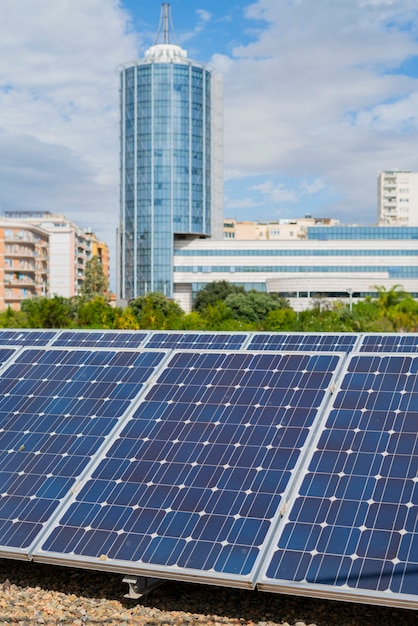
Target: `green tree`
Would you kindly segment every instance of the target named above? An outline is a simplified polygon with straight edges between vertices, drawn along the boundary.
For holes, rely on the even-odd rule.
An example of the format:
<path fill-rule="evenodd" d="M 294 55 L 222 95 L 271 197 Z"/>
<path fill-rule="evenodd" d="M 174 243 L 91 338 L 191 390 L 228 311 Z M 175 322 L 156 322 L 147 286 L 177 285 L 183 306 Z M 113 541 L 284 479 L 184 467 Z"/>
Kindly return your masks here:
<path fill-rule="evenodd" d="M 102 265 L 98 256 L 95 255 L 87 261 L 85 269 L 85 278 L 80 291 L 81 298 L 88 301 L 93 300 L 98 297 L 100 297 L 107 301 L 109 297 L 108 288 L 109 290 L 108 280 L 103 271 Z"/>
<path fill-rule="evenodd" d="M 56 294 L 53 298 L 40 297 L 24 300 L 21 305 L 22 311 L 26 316 L 28 328 L 68 328 L 73 326 L 72 307 L 70 300 Z"/>
<path fill-rule="evenodd" d="M 231 294 L 225 299 L 225 305 L 231 309 L 234 318 L 241 321 L 258 324 L 263 323 L 270 311 L 277 310 L 287 305 L 287 301 L 275 295 L 252 290 L 248 292 Z"/>
<path fill-rule="evenodd" d="M 222 281 L 216 281 L 209 283 L 197 293 L 193 306 L 193 310 L 201 312 L 209 305 L 215 305 L 216 303 L 225 301 L 228 296 L 232 294 L 245 294 L 245 290 L 243 286 L 236 286 L 224 280 Z"/>
<path fill-rule="evenodd" d="M 287 307 L 269 311 L 263 323 L 263 330 L 279 332 L 282 331 L 291 331 L 295 329 L 298 320 L 296 312 L 291 307 Z"/>
<path fill-rule="evenodd" d="M 166 329 L 176 329 L 181 328 L 182 320 L 184 313 L 180 306 L 175 302 L 159 292 L 154 292 L 137 298 L 128 303 L 138 321 L 140 328 L 147 329 L 161 330 Z"/>
<path fill-rule="evenodd" d="M 223 302 L 219 300 L 216 304 L 208 304 L 202 313 L 202 316 L 205 320 L 205 330 L 222 331 L 251 330 L 256 330 L 256 325 L 236 319 L 233 315 L 232 310 Z"/>
<path fill-rule="evenodd" d="M 139 323 L 131 307 L 129 306 L 123 309 L 119 308 L 116 309 L 114 324 L 114 329 L 132 330 L 136 330 L 140 328 Z"/>
<path fill-rule="evenodd" d="M 87 301 L 80 300 L 77 312 L 77 325 L 82 328 L 103 329 L 109 329 L 114 327 L 114 325 L 116 314 L 116 310 L 106 302 L 103 297 L 97 297 Z"/>
<path fill-rule="evenodd" d="M 181 326 L 181 330 L 205 330 L 207 327 L 206 319 L 202 314 L 196 311 L 193 311 L 188 314 L 185 314 L 182 319 Z"/>
<path fill-rule="evenodd" d="M 20 311 L 14 311 L 9 305 L 5 311 L 0 312 L 0 328 L 23 328 L 27 326 L 27 318 L 24 312 Z"/>
<path fill-rule="evenodd" d="M 378 293 L 377 299 L 377 303 L 380 308 L 382 312 L 386 312 L 389 308 L 394 306 L 398 304 L 410 294 L 404 291 L 402 285 L 396 284 L 388 290 L 383 286 L 374 285 L 374 286 Z"/>
<path fill-rule="evenodd" d="M 298 317 L 298 321 L 294 329 L 303 332 L 346 332 L 352 330 L 352 318 L 346 307 L 338 304 L 325 308 L 317 306 L 309 309 L 299 312 Z"/>

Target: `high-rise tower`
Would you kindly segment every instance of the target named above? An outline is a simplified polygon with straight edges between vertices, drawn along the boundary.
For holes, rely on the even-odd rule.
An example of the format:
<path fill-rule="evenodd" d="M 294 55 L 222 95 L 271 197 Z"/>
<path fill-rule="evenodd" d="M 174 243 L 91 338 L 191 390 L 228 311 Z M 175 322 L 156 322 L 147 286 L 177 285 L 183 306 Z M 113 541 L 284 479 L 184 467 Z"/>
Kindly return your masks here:
<path fill-rule="evenodd" d="M 159 291 L 170 297 L 174 296 L 173 262 L 174 238 L 209 237 L 222 238 L 222 80 L 211 69 L 200 63 L 188 59 L 186 51 L 170 39 L 174 37 L 169 4 L 163 3 L 158 31 L 153 46 L 146 51 L 144 59 L 123 66 L 120 73 L 121 117 L 121 209 L 120 213 L 118 291 L 122 299 L 132 299 L 152 291 Z"/>

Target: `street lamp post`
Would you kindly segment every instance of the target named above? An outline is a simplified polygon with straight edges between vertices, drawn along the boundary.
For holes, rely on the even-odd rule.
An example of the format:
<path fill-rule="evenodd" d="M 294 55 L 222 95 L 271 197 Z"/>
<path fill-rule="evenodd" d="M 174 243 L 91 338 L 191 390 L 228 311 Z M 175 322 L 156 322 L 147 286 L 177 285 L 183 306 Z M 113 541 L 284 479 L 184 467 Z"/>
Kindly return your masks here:
<path fill-rule="evenodd" d="M 349 296 L 349 308 L 350 314 L 352 311 L 352 299 L 353 289 L 351 288 L 349 288 L 346 290 Z"/>

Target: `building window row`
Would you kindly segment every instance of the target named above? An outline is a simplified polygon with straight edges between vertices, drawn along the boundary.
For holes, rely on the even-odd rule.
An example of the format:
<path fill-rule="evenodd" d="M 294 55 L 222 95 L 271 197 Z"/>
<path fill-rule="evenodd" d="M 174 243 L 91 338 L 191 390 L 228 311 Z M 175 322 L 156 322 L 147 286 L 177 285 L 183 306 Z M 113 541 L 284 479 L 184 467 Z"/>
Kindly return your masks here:
<path fill-rule="evenodd" d="M 174 272 L 181 273 L 282 273 L 361 273 L 376 274 L 387 273 L 390 278 L 418 278 L 418 266 L 407 266 L 391 267 L 379 265 L 380 266 L 275 266 L 197 266 L 174 266 Z"/>

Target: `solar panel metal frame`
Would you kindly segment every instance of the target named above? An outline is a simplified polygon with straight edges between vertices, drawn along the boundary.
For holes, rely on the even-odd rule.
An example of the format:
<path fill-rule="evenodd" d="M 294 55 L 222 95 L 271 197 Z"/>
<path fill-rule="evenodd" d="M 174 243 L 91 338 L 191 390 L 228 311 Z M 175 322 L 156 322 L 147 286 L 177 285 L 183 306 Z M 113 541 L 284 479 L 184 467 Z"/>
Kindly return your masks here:
<path fill-rule="evenodd" d="M 122 330 L 100 329 L 63 329 L 57 332 L 57 336 L 52 339 L 51 346 L 60 348 L 71 347 L 83 349 L 95 348 L 114 349 L 136 349 L 143 348 L 145 343 L 148 339 L 151 331 L 145 330 Z M 130 345 L 123 341 L 117 343 L 113 342 L 109 343 L 105 337 L 118 336 L 128 338 L 126 337 L 143 335 L 135 345 Z M 83 344 L 83 339 L 77 343 L 76 338 L 78 337 L 85 338 Z M 87 340 L 97 335 L 97 341 Z"/>
<path fill-rule="evenodd" d="M 252 332 L 244 331 L 194 331 L 187 330 L 183 331 L 152 331 L 144 343 L 144 348 L 180 350 L 206 350 L 221 351 L 228 350 L 235 351 L 244 349 L 251 337 Z M 220 337 L 227 339 L 233 337 L 242 337 L 241 346 L 214 345 L 210 345 L 210 343 L 202 341 L 202 346 L 196 346 L 191 343 L 187 345 L 186 337 L 196 336 L 201 338 Z M 166 337 L 164 336 L 179 337 L 180 341 L 169 343 L 165 346 L 164 343 L 157 343 L 159 337 Z M 198 340 L 193 343 L 200 343 Z"/>
<path fill-rule="evenodd" d="M 265 560 L 260 570 L 256 586 L 261 591 L 327 599 L 394 607 L 418 610 L 418 595 L 388 591 L 378 591 L 344 585 L 336 585 L 313 582 L 268 578 L 267 572 L 288 523 L 297 499 L 304 497 L 300 492 L 301 488 L 306 477 L 310 473 L 315 475 L 315 471 L 309 472 L 309 467 L 314 458 L 317 445 L 334 408 L 334 400 L 337 396 L 352 361 L 357 357 L 396 358 L 404 358 L 409 356 L 418 362 L 418 355 L 414 353 L 377 353 L 355 352 L 349 354 L 343 366 L 338 375 L 332 398 L 325 410 L 318 418 L 317 428 L 309 441 L 310 450 L 299 469 L 299 474 L 294 483 L 285 512 L 276 529 L 276 535 L 272 536 L 265 556 Z M 312 554 L 312 551 L 306 550 L 306 554 Z M 323 500 L 328 499 L 324 495 Z M 344 502 L 343 496 L 340 502 Z M 340 559 L 345 558 L 342 554 Z M 295 524 L 298 518 L 294 520 Z M 320 553 L 326 555 L 326 552 Z"/>
<path fill-rule="evenodd" d="M 249 350 L 294 352 L 298 351 L 313 352 L 341 352 L 348 353 L 355 350 L 360 338 L 360 334 L 353 332 L 340 333 L 338 332 L 277 332 L 262 331 L 255 333 L 253 332 L 245 347 Z M 307 341 L 305 346 L 301 341 L 298 347 L 286 340 L 294 340 L 306 338 L 327 338 L 332 336 L 336 338 L 340 337 L 353 338 L 352 345 L 348 345 L 340 344 L 336 341 L 335 345 L 325 345 L 319 344 L 317 348 Z M 260 347 L 258 339 L 262 337 L 275 339 L 283 339 L 283 342 L 279 345 L 272 344 L 272 347 L 267 343 L 266 347 Z"/>
<path fill-rule="evenodd" d="M 90 558 L 80 555 L 51 552 L 42 547 L 59 524 L 60 519 L 78 499 L 75 492 L 52 519 L 31 550 L 30 558 L 37 562 L 98 570 L 117 572 L 139 576 L 235 587 L 238 588 L 255 589 L 259 571 L 275 532 L 275 528 L 283 514 L 281 505 L 277 508 L 270 528 L 251 572 L 247 575 L 238 575 L 170 566 L 147 564 L 134 565 L 132 561 L 108 559 L 105 555 Z M 90 478 L 130 420 L 137 407 L 147 398 L 145 388 L 130 410 L 114 429 L 83 475 L 84 484 Z M 308 428 L 308 433 L 283 494 L 281 502 L 286 501 L 293 488 L 294 483 L 300 471 L 300 467 L 309 451 L 311 438 L 317 429 L 318 416 L 323 412 L 330 399 L 329 387 L 324 386 L 324 396 L 317 410 L 317 414 Z M 337 357 L 337 366 L 331 375 L 331 382 L 336 379 L 346 357 L 346 353 L 327 353 L 305 352 L 304 356 L 320 358 L 324 356 Z M 288 355 L 289 353 L 269 351 L 268 355 L 264 352 L 252 351 L 248 354 L 257 354 L 261 356 Z M 155 378 L 157 378 L 165 372 L 167 365 L 171 362 L 171 358 L 164 361 Z M 194 350 L 174 350 L 172 354 L 194 353 Z M 213 351 L 199 351 L 199 354 L 206 353 L 213 355 Z M 302 356 L 302 352 L 292 353 L 298 357 Z M 151 387 L 158 383 L 158 379 L 152 383 Z M 227 350 L 218 352 L 227 354 Z M 243 355 L 243 351 L 234 353 Z M 84 485 L 80 485 L 79 493 Z"/>
<path fill-rule="evenodd" d="M 56 516 L 65 508 L 68 498 L 84 475 L 88 473 L 90 466 L 106 444 L 108 438 L 112 436 L 113 431 L 119 424 L 124 422 L 125 416 L 129 414 L 129 407 L 127 407 L 122 415 L 116 418 L 116 422 L 107 435 L 104 435 L 104 439 L 92 456 L 86 463 L 79 474 L 74 475 L 74 482 L 69 491 L 57 500 L 61 500 L 44 526 L 38 535 L 27 548 L 22 548 L 11 546 L 2 545 L 0 538 L 0 558 L 10 558 L 16 560 L 32 560 L 32 550 L 34 545 L 37 545 L 39 537 L 43 536 L 45 530 Z M 86 352 L 90 354 L 100 352 L 107 353 L 111 352 L 118 356 L 121 352 L 126 352 L 138 355 L 143 354 L 163 354 L 161 360 L 154 368 L 151 376 L 152 378 L 169 356 L 169 351 L 165 350 L 142 349 L 98 348 L 75 348 L 68 346 L 30 346 L 26 348 L 18 346 L 13 356 L 0 366 L 0 381 L 1 383 L 3 373 L 7 373 L 8 368 L 16 363 L 16 360 L 26 352 L 66 352 L 71 354 L 77 352 Z M 148 380 L 137 384 L 141 386 L 136 394 L 132 399 L 131 404 L 135 404 L 147 388 Z M 2 349 L 9 349 L 9 347 Z"/>

